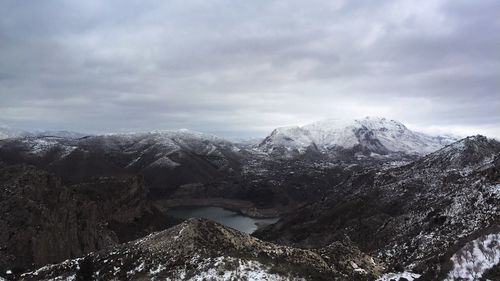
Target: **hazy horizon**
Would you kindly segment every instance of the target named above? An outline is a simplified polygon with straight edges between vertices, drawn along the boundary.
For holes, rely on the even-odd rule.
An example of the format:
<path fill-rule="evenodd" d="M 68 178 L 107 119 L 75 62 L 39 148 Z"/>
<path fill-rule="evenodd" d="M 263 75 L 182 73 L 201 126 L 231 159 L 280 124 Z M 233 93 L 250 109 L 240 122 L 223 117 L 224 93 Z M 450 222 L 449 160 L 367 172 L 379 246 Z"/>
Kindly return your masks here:
<path fill-rule="evenodd" d="M 255 135 L 245 134 L 233 136 L 221 135 L 214 132 L 199 130 L 193 130 L 189 128 L 155 128 L 147 130 L 133 130 L 111 131 L 80 131 L 75 129 L 65 128 L 67 129 L 55 128 L 50 129 L 44 128 L 32 128 L 30 129 L 14 127 L 4 123 L 0 123 L 0 128 L 4 128 L 18 130 L 28 133 L 47 132 L 66 132 L 83 134 L 94 135 L 130 134 L 139 133 L 138 134 L 167 131 L 177 131 L 184 130 L 211 135 L 233 141 L 247 141 L 266 138 L 274 129 L 299 126 L 300 127 L 311 124 L 312 123 L 294 124 L 289 124 L 276 127 L 260 135 Z M 388 118 L 381 116 L 364 116 L 358 118 L 348 119 L 328 118 L 315 121 L 311 123 L 333 120 L 344 121 L 352 121 L 367 118 L 383 118 L 399 122 L 406 126 L 410 130 L 415 132 L 424 133 L 433 136 L 453 137 L 458 139 L 479 134 L 459 134 L 451 132 L 431 130 L 429 131 L 415 129 L 401 121 Z M 497 137 L 484 135 L 491 138 L 500 139 Z"/>

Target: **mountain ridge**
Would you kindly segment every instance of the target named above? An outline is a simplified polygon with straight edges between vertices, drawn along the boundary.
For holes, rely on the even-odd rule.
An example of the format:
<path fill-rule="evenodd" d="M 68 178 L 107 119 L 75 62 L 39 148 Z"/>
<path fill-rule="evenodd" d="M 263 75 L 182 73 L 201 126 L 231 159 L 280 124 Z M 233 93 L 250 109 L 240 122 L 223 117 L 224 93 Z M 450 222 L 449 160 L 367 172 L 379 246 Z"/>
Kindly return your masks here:
<path fill-rule="evenodd" d="M 417 272 L 423 275 L 423 280 L 443 280 L 453 264 L 449 261 L 453 254 L 458 254 L 465 243 L 491 233 L 498 233 L 500 217 L 500 212 L 497 206 L 500 202 L 500 142 L 481 136 L 472 136 L 461 140 L 408 164 L 384 170 L 373 168 L 366 169 L 354 175 L 340 186 L 326 194 L 323 200 L 312 203 L 290 214 L 286 215 L 277 223 L 257 231 L 255 235 L 262 239 L 299 247 L 319 247 L 338 239 L 338 235 L 347 235 L 364 251 L 380 258 L 389 265 Z M 463 268 L 458 264 L 454 263 L 454 267 Z"/>
<path fill-rule="evenodd" d="M 21 280 L 39 280 L 81 278 L 85 276 L 90 279 L 117 280 L 221 280 L 329 280 L 333 277 L 337 280 L 372 280 L 380 275 L 383 268 L 370 257 L 358 250 L 354 245 L 346 243 L 336 243 L 320 251 L 293 248 L 266 242 L 211 221 L 203 219 L 189 219 L 182 223 L 160 232 L 156 232 L 134 241 L 97 252 L 91 253 L 79 259 L 69 260 L 59 264 L 46 266 L 21 276 Z"/>
<path fill-rule="evenodd" d="M 381 117 L 366 117 L 362 119 L 346 120 L 330 119 L 319 121 L 302 126 L 293 126 L 277 128 L 259 144 L 259 148 L 264 151 L 272 153 L 275 150 L 284 151 L 288 151 L 290 155 L 302 154 L 309 149 L 313 149 L 322 152 L 327 152 L 332 150 L 347 149 L 353 149 L 368 155 L 371 153 L 379 154 L 402 153 L 421 156 L 432 152 L 456 140 L 448 137 L 438 136 L 433 136 L 409 130 L 406 126 L 399 122 Z"/>

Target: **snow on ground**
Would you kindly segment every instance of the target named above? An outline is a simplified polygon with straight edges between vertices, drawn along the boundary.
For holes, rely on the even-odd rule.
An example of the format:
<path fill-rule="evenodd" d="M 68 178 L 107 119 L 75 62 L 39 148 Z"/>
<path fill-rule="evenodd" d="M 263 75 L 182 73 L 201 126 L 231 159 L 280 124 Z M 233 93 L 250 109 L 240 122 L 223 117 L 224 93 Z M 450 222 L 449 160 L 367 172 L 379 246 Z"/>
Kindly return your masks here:
<path fill-rule="evenodd" d="M 500 233 L 496 233 L 483 236 L 466 244 L 465 246 L 453 255 L 451 259 L 453 263 L 453 269 L 449 272 L 448 277 L 444 280 L 449 281 L 460 279 L 461 280 L 478 280 L 483 275 L 485 271 L 500 263 Z"/>
<path fill-rule="evenodd" d="M 197 268 L 197 273 L 184 280 L 191 281 L 200 281 L 209 280 L 213 281 L 236 280 L 258 281 L 263 280 L 283 281 L 287 280 L 298 281 L 302 281 L 305 279 L 285 276 L 269 273 L 269 268 L 257 261 L 251 260 L 244 260 L 221 256 L 221 257 L 205 259 L 198 263 Z M 187 276 L 184 270 L 177 271 L 177 278 L 184 278 Z M 172 280 L 179 280 L 174 278 Z"/>
<path fill-rule="evenodd" d="M 420 277 L 420 275 L 415 273 L 407 272 L 402 272 L 398 273 L 389 273 L 385 274 L 375 281 L 382 281 L 399 280 L 400 278 L 404 278 L 408 280 L 408 281 L 412 281 Z"/>

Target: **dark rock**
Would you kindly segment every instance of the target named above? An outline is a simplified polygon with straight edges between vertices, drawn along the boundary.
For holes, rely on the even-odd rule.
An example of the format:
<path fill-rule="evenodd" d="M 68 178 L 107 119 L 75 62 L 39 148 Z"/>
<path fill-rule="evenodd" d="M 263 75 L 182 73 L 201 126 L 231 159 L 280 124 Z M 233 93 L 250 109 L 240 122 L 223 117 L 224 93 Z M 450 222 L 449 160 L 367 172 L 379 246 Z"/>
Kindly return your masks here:
<path fill-rule="evenodd" d="M 59 262 L 65 259 L 77 257 L 141 235 L 146 231 L 157 230 L 170 226 L 176 221 L 170 218 L 158 223 L 164 216 L 146 201 L 147 193 L 140 177 L 124 178 L 97 178 L 90 182 L 69 186 L 64 186 L 57 177 L 33 167 L 23 165 L 7 166 L 0 163 L 0 223 L 2 230 L 0 237 L 0 273 L 11 269 L 17 273 L 49 263 Z M 128 230 L 126 234 L 122 231 L 108 227 L 108 223 Z"/>

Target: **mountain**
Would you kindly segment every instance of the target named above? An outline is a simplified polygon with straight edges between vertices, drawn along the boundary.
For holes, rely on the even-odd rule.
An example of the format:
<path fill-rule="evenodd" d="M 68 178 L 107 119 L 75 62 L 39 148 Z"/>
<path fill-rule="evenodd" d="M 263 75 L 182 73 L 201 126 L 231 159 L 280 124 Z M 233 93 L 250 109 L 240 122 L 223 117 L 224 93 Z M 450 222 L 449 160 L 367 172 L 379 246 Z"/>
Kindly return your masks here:
<path fill-rule="evenodd" d="M 14 128 L 4 125 L 0 125 L 0 140 L 5 139 L 16 138 L 29 137 L 27 136 L 36 137 L 49 137 L 72 138 L 79 138 L 89 135 L 83 133 L 68 131 L 62 131 L 40 130 L 28 131 L 20 129 Z"/>
<path fill-rule="evenodd" d="M 468 137 L 449 145 L 417 161 L 416 166 L 419 168 L 432 167 L 439 167 L 447 171 L 454 171 L 458 169 L 468 169 L 472 170 L 480 168 L 481 165 L 487 165 L 491 163 L 492 159 L 500 149 L 500 144 L 498 141 L 479 135 Z"/>
<path fill-rule="evenodd" d="M 68 131 L 63 131 L 43 130 L 36 130 L 31 132 L 30 131 L 29 135 L 39 137 L 55 137 L 64 138 L 75 139 L 80 138 L 91 135 L 92 134 L 87 134 L 78 132 Z"/>
<path fill-rule="evenodd" d="M 59 264 L 46 266 L 34 271 L 22 275 L 20 280 L 168 280 L 320 280 L 373 280 L 378 276 L 383 268 L 372 258 L 364 254 L 348 243 L 336 243 L 319 251 L 312 251 L 277 245 L 263 241 L 211 221 L 200 219 L 190 219 L 181 224 L 160 232 L 153 233 L 143 238 L 98 252 L 92 253 L 84 257 L 63 262 Z"/>
<path fill-rule="evenodd" d="M 500 142 L 481 136 L 475 136 L 466 138 L 408 164 L 394 168 L 385 168 L 373 167 L 354 174 L 340 186 L 331 189 L 322 200 L 312 203 L 285 216 L 276 224 L 257 231 L 256 236 L 262 239 L 293 246 L 318 248 L 328 244 L 346 235 L 359 246 L 361 250 L 379 258 L 395 270 L 410 270 L 423 275 L 424 280 L 443 280 L 454 267 L 456 272 L 466 272 L 469 277 L 476 273 L 468 271 L 465 267 L 476 268 L 478 264 L 463 262 L 452 262 L 453 255 L 462 255 L 471 251 L 477 256 L 476 250 L 466 250 L 478 244 L 487 250 L 480 242 L 489 240 L 488 236 L 500 233 Z M 496 253 L 500 259 L 500 251 L 493 250 L 487 254 L 494 258 Z"/>
<path fill-rule="evenodd" d="M 5 140 L 0 143 L 0 159 L 8 163 L 28 163 L 52 172 L 69 182 L 77 182 L 90 177 L 100 176 L 131 175 L 140 174 L 144 175 L 153 192 L 166 193 L 182 184 L 197 182 L 205 182 L 219 175 L 225 171 L 229 173 L 238 166 L 234 164 L 239 158 L 239 149 L 231 143 L 213 136 L 185 130 L 176 131 L 160 131 L 148 133 L 126 134 L 117 134 L 94 136 L 87 136 L 80 138 L 52 136 L 30 136 L 22 138 Z"/>
<path fill-rule="evenodd" d="M 4 125 L 0 124 L 0 140 L 10 138 L 14 138 L 21 137 L 29 134 L 28 133 L 28 132 L 18 129 L 9 127 L 9 126 Z"/>
<path fill-rule="evenodd" d="M 377 156 L 398 153 L 409 155 L 421 156 L 439 149 L 456 140 L 444 137 L 434 137 L 411 131 L 401 123 L 394 120 L 389 120 L 385 118 L 367 117 L 363 119 L 346 121 L 342 120 L 326 120 L 313 123 L 300 127 L 287 127 L 275 129 L 259 146 L 261 150 L 269 153 L 282 154 L 286 156 L 300 155 L 309 150 L 332 154 L 339 151 L 348 150 L 360 156 Z"/>

